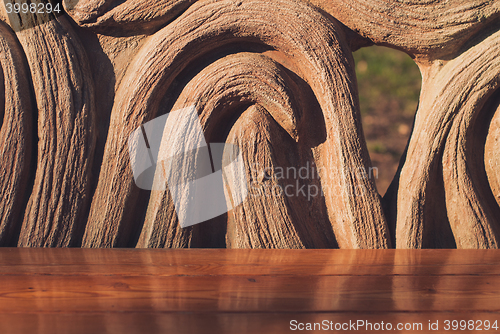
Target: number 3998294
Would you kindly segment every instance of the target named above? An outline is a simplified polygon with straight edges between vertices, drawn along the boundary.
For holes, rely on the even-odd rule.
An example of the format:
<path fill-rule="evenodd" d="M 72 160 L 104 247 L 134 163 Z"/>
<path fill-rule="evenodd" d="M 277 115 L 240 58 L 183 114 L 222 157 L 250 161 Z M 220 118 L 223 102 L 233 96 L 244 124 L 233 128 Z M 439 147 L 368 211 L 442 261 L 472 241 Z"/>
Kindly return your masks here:
<path fill-rule="evenodd" d="M 8 14 L 13 13 L 21 13 L 28 14 L 26 13 L 37 14 L 46 14 L 55 13 L 59 14 L 61 11 L 60 4 L 58 3 L 53 6 L 51 3 L 29 3 L 31 4 L 25 3 L 6 3 L 6 10 Z"/>

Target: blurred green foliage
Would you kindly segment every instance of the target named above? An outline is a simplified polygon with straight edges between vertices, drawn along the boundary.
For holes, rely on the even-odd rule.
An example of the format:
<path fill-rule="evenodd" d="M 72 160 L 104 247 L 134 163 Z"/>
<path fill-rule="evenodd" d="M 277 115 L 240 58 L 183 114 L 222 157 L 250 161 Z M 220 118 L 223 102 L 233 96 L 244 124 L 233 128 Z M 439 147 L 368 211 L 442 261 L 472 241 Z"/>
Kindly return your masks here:
<path fill-rule="evenodd" d="M 379 172 L 375 181 L 380 194 L 384 194 L 395 174 L 402 154 L 410 135 L 414 116 L 418 103 L 421 84 L 421 75 L 417 66 L 409 56 L 402 52 L 384 47 L 373 46 L 360 49 L 354 53 L 364 134 L 372 162 Z"/>
<path fill-rule="evenodd" d="M 417 66 L 409 56 L 402 52 L 388 48 L 377 46 L 362 48 L 354 53 L 360 98 L 360 105 L 362 114 L 369 114 L 378 106 L 384 106 L 388 105 L 388 101 L 397 102 L 401 111 L 405 115 L 413 115 L 417 107 L 421 83 L 421 75 Z"/>
<path fill-rule="evenodd" d="M 388 152 L 387 148 L 384 143 L 383 143 L 376 141 L 375 142 L 371 142 L 367 143 L 369 151 L 372 152 L 384 154 Z"/>

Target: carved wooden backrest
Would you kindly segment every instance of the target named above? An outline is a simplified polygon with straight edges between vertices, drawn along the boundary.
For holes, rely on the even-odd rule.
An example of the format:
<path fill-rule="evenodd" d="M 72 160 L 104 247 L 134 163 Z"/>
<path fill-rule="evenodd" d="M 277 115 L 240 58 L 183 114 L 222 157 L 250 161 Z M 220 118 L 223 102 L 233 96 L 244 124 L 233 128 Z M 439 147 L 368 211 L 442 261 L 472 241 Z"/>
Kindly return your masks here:
<path fill-rule="evenodd" d="M 1 8 L 0 36 L 3 115 L 1 131 L 0 244 L 14 246 L 151 247 L 302 248 L 497 248 L 500 241 L 500 96 L 500 2 L 492 0 L 395 1 L 333 0 L 152 0 L 64 0 L 65 13 L 12 13 L 12 4 L 22 2 L 5 0 Z M 171 192 L 164 190 L 141 190 L 135 183 L 128 144 L 130 135 L 142 125 L 170 111 L 195 106 L 207 142 L 226 142 L 239 148 L 250 193 L 241 204 L 203 224 L 181 228 Z M 352 51 L 374 43 L 399 49 L 413 57 L 423 75 L 422 90 L 412 133 L 398 171 L 385 197 L 379 196 L 374 181 L 365 174 L 372 167 L 363 134 Z"/>

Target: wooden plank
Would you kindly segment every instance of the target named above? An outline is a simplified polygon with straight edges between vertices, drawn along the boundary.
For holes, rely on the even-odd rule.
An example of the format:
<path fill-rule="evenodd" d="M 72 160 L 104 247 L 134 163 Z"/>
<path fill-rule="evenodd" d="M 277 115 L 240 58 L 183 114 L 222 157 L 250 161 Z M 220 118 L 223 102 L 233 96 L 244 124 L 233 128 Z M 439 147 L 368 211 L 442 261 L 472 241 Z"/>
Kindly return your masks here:
<path fill-rule="evenodd" d="M 0 254 L 1 265 L 0 312 L 105 312 L 110 311 L 131 312 L 139 310 L 146 312 L 199 312 L 209 310 L 215 312 L 312 312 L 396 311 L 409 312 L 500 311 L 500 290 L 493 288 L 500 286 L 500 277 L 498 273 L 499 251 L 397 251 L 385 250 L 355 251 L 333 250 L 290 251 L 278 250 L 120 250 L 66 249 L 1 249 Z"/>
<path fill-rule="evenodd" d="M 88 275 L 104 275 L 171 276 L 182 275 L 186 276 L 215 275 L 250 275 L 327 276 L 331 275 L 340 276 L 388 276 L 399 275 L 422 276 L 471 275 L 487 276 L 500 274 L 500 253 L 496 250 L 275 250 L 258 250 L 190 249 L 181 250 L 91 249 L 51 249 L 5 248 L 0 250 L 0 274 L 29 274 Z"/>
<path fill-rule="evenodd" d="M 481 312 L 491 311 L 500 312 L 500 291 L 491 287 L 500 287 L 500 277 L 490 276 L 479 277 L 473 276 L 417 277 L 323 276 L 274 277 L 270 276 L 210 276 L 190 277 L 104 276 L 35 275 L 31 276 L 3 275 L 0 287 L 0 312 L 108 312 L 131 312 L 139 310 L 146 312 L 339 312 L 369 311 L 388 312 L 394 311 L 415 312 L 425 312 L 432 310 L 439 312 L 472 311 Z"/>
<path fill-rule="evenodd" d="M 0 249 L 0 333 L 151 333 L 291 333 L 291 320 L 306 324 L 329 322 L 333 324 L 362 321 L 373 323 L 422 323 L 424 333 L 430 323 L 438 321 L 442 332 L 445 320 L 500 320 L 500 251 L 423 250 L 419 251 L 381 250 L 219 250 L 47 249 Z M 360 332 L 384 332 L 362 328 Z M 396 333 L 409 331 L 390 330 Z"/>
<path fill-rule="evenodd" d="M 364 321 L 364 325 L 360 326 L 357 332 L 364 333 L 386 333 L 390 331 L 374 330 L 373 325 L 384 323 L 384 329 L 391 323 L 392 333 L 428 333 L 429 323 L 437 324 L 440 331 L 433 331 L 438 333 L 455 331 L 444 331 L 446 320 L 463 320 L 467 321 L 474 320 L 477 327 L 487 319 L 491 324 L 500 316 L 489 313 L 448 314 L 444 313 L 387 313 L 383 314 L 371 313 L 236 313 L 192 313 L 188 314 L 176 313 L 114 313 L 106 314 L 0 314 L 0 331 L 4 334 L 31 333 L 44 334 L 64 333 L 78 334 L 101 333 L 111 333 L 130 334 L 134 333 L 147 334 L 161 333 L 190 334 L 241 334 L 270 333 L 274 334 L 303 332 L 308 333 L 332 333 L 340 331 L 291 331 L 295 324 L 293 320 L 305 325 L 317 323 L 332 322 L 334 326 L 345 326 L 351 322 Z M 423 331 L 410 330 L 402 331 L 395 330 L 399 324 L 413 329 L 422 324 Z M 483 333 L 495 333 L 495 330 L 486 331 L 483 324 Z M 371 331 L 368 323 L 372 324 Z"/>

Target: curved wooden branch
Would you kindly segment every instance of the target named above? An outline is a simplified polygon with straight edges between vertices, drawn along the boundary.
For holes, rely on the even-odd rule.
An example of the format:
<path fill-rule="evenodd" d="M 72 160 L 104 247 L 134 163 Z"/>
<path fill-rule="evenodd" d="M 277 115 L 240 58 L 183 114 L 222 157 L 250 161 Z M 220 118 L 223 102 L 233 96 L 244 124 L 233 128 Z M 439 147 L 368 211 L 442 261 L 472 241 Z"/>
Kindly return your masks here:
<path fill-rule="evenodd" d="M 468 248 L 472 249 L 487 248 L 498 248 L 500 244 L 500 208 L 495 200 L 491 195 L 491 191 L 485 171 L 484 158 L 484 148 L 485 142 L 479 139 L 485 138 L 483 125 L 485 118 L 478 114 L 490 111 L 478 106 L 471 107 L 465 105 L 457 116 L 448 136 L 443 155 L 443 173 L 448 215 L 455 239 L 458 248 Z M 479 75 L 482 70 L 500 73 L 496 68 L 498 64 L 487 65 L 483 63 L 477 69 Z M 489 84 L 499 86 L 500 80 L 497 79 L 497 83 L 492 82 Z M 485 90 L 490 93 L 491 86 Z"/>
<path fill-rule="evenodd" d="M 312 148 L 306 146 L 299 155 L 296 141 L 307 144 L 314 135 L 307 129 L 302 116 L 304 112 L 313 113 L 312 106 L 299 100 L 302 91 L 281 66 L 265 56 L 252 53 L 239 53 L 225 57 L 204 68 L 183 90 L 172 110 L 193 106 L 200 111 L 200 119 L 208 142 L 216 142 L 225 139 L 223 135 L 228 129 L 228 120 L 236 117 L 250 104 L 255 104 L 267 114 L 267 118 L 257 125 L 267 129 L 260 135 L 256 129 L 249 129 L 243 124 L 239 130 L 232 129 L 231 133 L 247 131 L 248 135 L 241 134 L 234 136 L 229 135 L 229 142 L 237 145 L 242 150 L 247 171 L 248 189 L 252 189 L 257 178 L 254 174 L 267 170 L 274 171 L 273 167 L 306 166 L 306 163 L 298 163 L 300 156 L 307 157 Z M 295 248 L 299 247 L 318 248 L 326 248 L 335 246 L 334 236 L 329 225 L 325 204 L 320 195 L 321 184 L 315 184 L 314 189 L 318 192 L 306 201 L 299 196 L 286 196 L 272 193 L 273 186 L 269 182 L 260 185 L 260 194 L 252 193 L 242 205 L 228 213 L 229 217 L 227 247 L 277 248 Z M 151 196 L 142 235 L 137 247 L 153 247 L 179 244 L 180 229 L 168 191 L 160 192 L 154 191 Z M 275 161 L 266 154 L 255 154 L 260 146 L 265 146 L 282 156 L 288 156 L 275 166 L 269 166 L 266 162 Z M 275 178 L 273 185 L 282 189 L 286 186 L 281 177 Z M 187 246 L 190 240 L 187 234 L 182 234 L 180 244 Z M 266 138 L 281 132 L 283 136 L 274 140 Z M 307 166 L 314 166 L 314 162 L 310 156 Z M 302 123 L 300 135 L 296 126 Z M 269 233 L 269 238 L 264 238 L 259 235 Z M 231 237 L 229 233 L 237 234 L 241 237 Z M 245 118 L 245 112 L 237 123 L 242 123 L 241 118 Z M 285 234 L 283 226 L 288 226 Z M 295 159 L 291 158 L 292 153 L 296 155 Z M 223 229 L 217 233 L 225 233 Z"/>
<path fill-rule="evenodd" d="M 237 145 L 245 162 L 245 171 L 248 184 L 249 198 L 228 213 L 226 243 L 228 248 L 329 248 L 336 247 L 335 237 L 329 224 L 327 211 L 320 195 L 321 185 L 313 179 L 307 180 L 285 172 L 281 175 L 281 170 L 292 166 L 297 170 L 302 166 L 311 172 L 311 166 L 315 166 L 313 159 L 301 159 L 302 153 L 298 146 L 278 124 L 265 109 L 258 105 L 245 111 L 234 125 L 228 137 L 228 142 Z M 228 182 L 237 184 L 238 180 L 231 180 L 231 175 L 226 175 Z M 304 194 L 299 193 L 300 188 L 305 189 Z"/>
<path fill-rule="evenodd" d="M 111 0 L 64 0 L 63 3 L 67 12 L 79 25 L 109 34 L 110 33 L 117 33 L 132 32 L 135 34 L 149 32 L 169 22 L 186 9 L 197 0 L 171 0 L 143 1 L 129 0 L 125 1 Z"/>
<path fill-rule="evenodd" d="M 489 125 L 488 134 L 486 140 L 484 162 L 487 176 L 492 193 L 498 205 L 500 206 L 500 154 L 497 153 L 500 152 L 500 106 L 498 106 Z"/>
<path fill-rule="evenodd" d="M 67 19 L 63 17 L 55 18 L 41 25 L 35 26 L 22 14 L 11 21 L 20 42 L 25 52 L 30 67 L 38 111 L 38 138 L 37 169 L 33 189 L 26 209 L 18 246 L 64 246 L 79 245 L 85 224 L 90 192 L 90 170 L 95 142 L 93 81 L 85 52 Z"/>
<path fill-rule="evenodd" d="M 352 60 L 340 27 L 310 7 L 298 1 L 279 1 L 271 3 L 261 0 L 227 1 L 205 1 L 194 4 L 177 20 L 153 36 L 146 44 L 129 67 L 118 91 L 111 119 L 111 125 L 99 181 L 94 198 L 84 241 L 85 246 L 116 246 L 127 242 L 128 236 L 121 234 L 134 223 L 128 220 L 134 203 L 137 199 L 137 191 L 133 183 L 127 149 L 128 135 L 144 122 L 155 117 L 163 97 L 175 77 L 193 61 L 210 51 L 235 42 L 256 43 L 267 45 L 283 54 L 300 69 L 300 73 L 316 95 L 324 116 L 327 140 L 316 148 L 319 164 L 332 173 L 321 176 L 329 218 L 340 247 L 363 248 L 388 247 L 389 238 L 379 199 L 372 181 L 356 172 L 360 169 L 367 170 L 370 163 L 361 130 L 353 77 Z M 353 196 L 344 190 L 357 184 L 365 190 L 364 196 Z M 301 19 L 296 21 L 297 14 Z"/>
<path fill-rule="evenodd" d="M 5 246 L 15 245 L 19 231 L 23 205 L 29 193 L 27 187 L 29 176 L 29 170 L 31 158 L 33 109 L 32 90 L 29 81 L 29 71 L 24 54 L 13 33 L 4 23 L 0 21 L 0 48 L 2 56 L 0 60 L 2 88 L 2 111 L 1 115 L 2 125 L 0 132 L 0 176 L 0 245 Z"/>
<path fill-rule="evenodd" d="M 437 62 L 424 73 L 424 84 L 413 132 L 408 149 L 405 164 L 402 169 L 399 182 L 397 227 L 396 238 L 398 248 L 424 248 L 429 241 L 424 240 L 425 232 L 431 228 L 431 224 L 447 224 L 446 221 L 434 219 L 445 208 L 435 206 L 436 196 L 431 190 L 437 184 L 442 172 L 446 199 L 447 214 L 458 247 L 469 248 L 497 247 L 499 234 L 497 208 L 491 208 L 480 193 L 473 174 L 477 172 L 467 152 L 467 141 L 471 134 L 469 130 L 474 119 L 490 95 L 499 85 L 498 69 L 500 58 L 500 32 L 496 32 L 455 59 L 445 64 Z M 441 170 L 441 160 L 444 166 Z M 440 236 L 430 236 L 436 238 Z"/>
<path fill-rule="evenodd" d="M 109 63 L 118 83 L 96 192 L 92 194 L 91 169 L 96 138 L 93 81 L 86 53 L 69 19 L 50 15 L 8 15 L 0 10 L 1 21 L 9 21 L 16 36 L 0 21 L 0 89 L 4 90 L 0 151 L 3 157 L 0 167 L 0 245 L 59 246 L 114 247 L 118 246 L 169 247 L 222 246 L 234 248 L 382 248 L 391 246 L 387 224 L 374 183 L 366 176 L 370 161 L 362 133 L 351 50 L 368 40 L 399 49 L 415 57 L 424 76 L 423 87 L 413 132 L 399 173 L 384 199 L 398 248 L 449 247 L 470 248 L 498 248 L 500 235 L 500 186 L 498 150 L 499 111 L 494 115 L 486 138 L 480 125 L 486 125 L 491 112 L 498 108 L 500 49 L 500 2 L 492 0 L 466 1 L 378 0 L 374 1 L 308 0 L 333 16 L 301 0 L 164 0 L 146 1 L 124 0 L 64 0 L 65 9 L 80 26 L 91 29 L 92 41 L 83 34 L 85 44 L 101 43 L 104 47 L 100 60 L 114 52 L 121 53 Z M 209 227 L 180 228 L 170 191 L 153 191 L 150 197 L 142 196 L 133 180 L 128 145 L 129 134 L 159 114 L 195 105 L 208 142 L 226 142 L 241 149 L 248 189 L 255 192 L 240 205 L 211 222 L 217 226 L 209 241 L 199 242 Z M 315 165 L 318 176 L 308 180 L 276 176 L 276 168 L 300 167 Z M 291 196 L 275 190 L 300 186 L 321 188 L 321 195 L 310 198 Z M 35 104 L 38 109 L 38 145 L 36 170 L 29 170 L 33 163 L 31 117 Z M 225 174 L 226 200 L 234 179 Z M 149 200 L 147 209 L 136 203 Z M 131 54 L 135 55 L 131 62 L 122 60 Z M 120 38 L 141 33 L 143 37 Z"/>
<path fill-rule="evenodd" d="M 489 24 L 494 24 L 500 16 L 500 2 L 493 0 L 467 1 L 460 0 L 438 1 L 431 1 L 411 0 L 407 1 L 385 0 L 368 1 L 360 0 L 347 1 L 343 0 L 307 0 L 322 8 L 348 27 L 362 36 L 368 38 L 377 44 L 393 46 L 419 58 L 424 61 L 449 58 L 454 54 L 474 35 Z"/>

